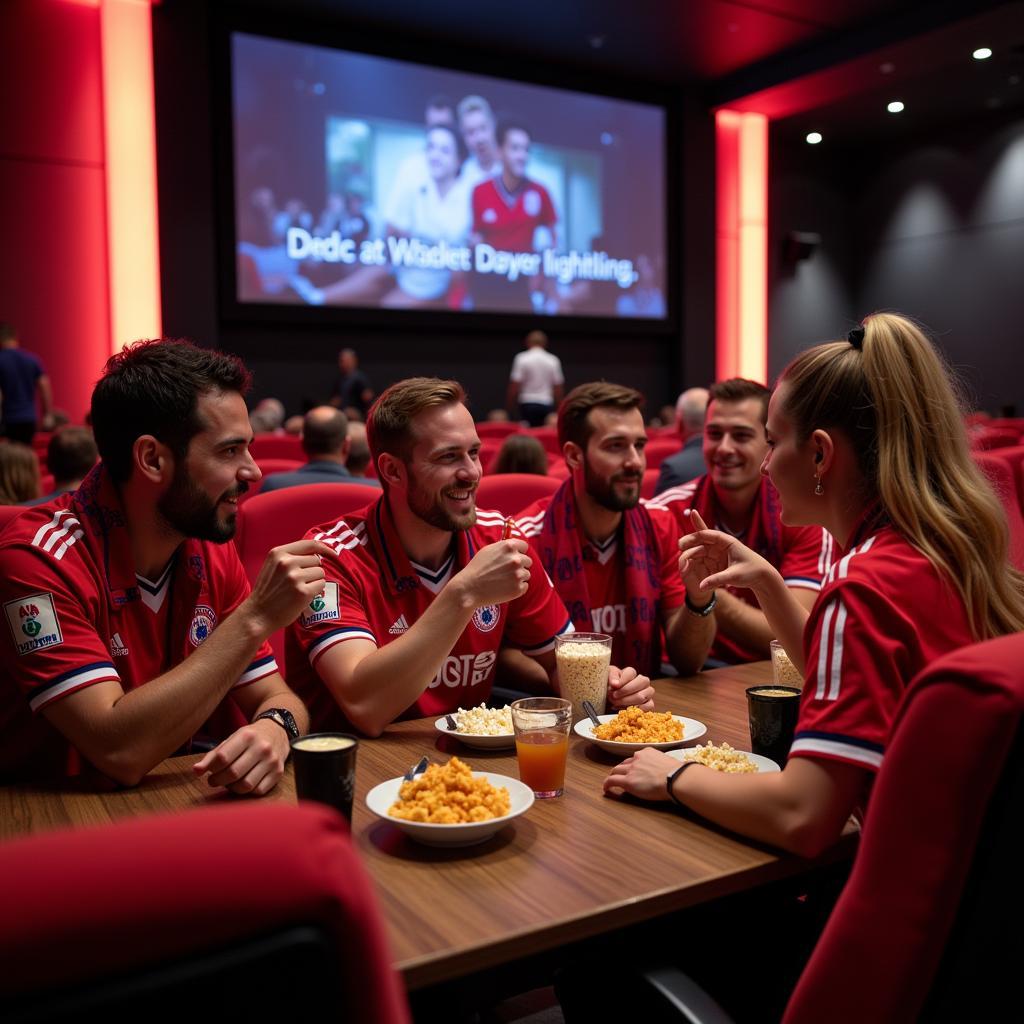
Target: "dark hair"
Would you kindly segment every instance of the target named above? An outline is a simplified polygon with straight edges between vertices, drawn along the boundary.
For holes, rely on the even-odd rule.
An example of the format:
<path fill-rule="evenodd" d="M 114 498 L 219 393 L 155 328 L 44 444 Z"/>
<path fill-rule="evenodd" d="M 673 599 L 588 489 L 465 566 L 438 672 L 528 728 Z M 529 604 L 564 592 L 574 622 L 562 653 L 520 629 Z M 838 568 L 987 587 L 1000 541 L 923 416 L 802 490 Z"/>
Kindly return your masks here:
<path fill-rule="evenodd" d="M 434 124 L 425 128 L 425 136 L 428 137 L 433 131 L 445 131 L 451 134 L 454 144 L 458 165 L 456 169 L 465 161 L 468 156 L 468 150 L 460 133 L 452 125 L 444 124 Z"/>
<path fill-rule="evenodd" d="M 306 413 L 303 422 L 301 444 L 304 452 L 310 456 L 340 453 L 346 439 L 348 428 L 348 420 L 344 413 L 337 409 L 330 408 L 329 413 L 327 407 L 318 407 Z"/>
<path fill-rule="evenodd" d="M 430 95 L 425 104 L 425 109 L 450 109 L 454 116 L 456 103 L 451 96 L 441 93 Z"/>
<path fill-rule="evenodd" d="M 645 399 L 639 391 L 625 386 L 603 381 L 584 383 L 573 389 L 560 405 L 558 412 L 558 437 L 561 447 L 569 440 L 584 449 L 594 429 L 589 420 L 589 414 L 592 409 L 603 406 L 612 407 L 623 411 L 642 408 Z"/>
<path fill-rule="evenodd" d="M 91 419 L 97 446 L 104 464 L 115 482 L 125 482 L 131 477 L 133 444 L 138 437 L 149 434 L 170 447 L 177 460 L 185 456 L 190 440 L 205 427 L 196 413 L 199 396 L 213 392 L 236 392 L 244 396 L 251 382 L 251 375 L 238 358 L 215 350 L 201 348 L 185 340 L 153 339 L 137 341 L 110 358 L 92 395 Z"/>
<path fill-rule="evenodd" d="M 537 438 L 530 435 L 514 434 L 506 438 L 493 465 L 489 468 L 489 475 L 516 473 L 547 475 L 548 465 L 547 454 L 543 446 Z"/>
<path fill-rule="evenodd" d="M 495 135 L 496 140 L 499 147 L 504 145 L 507 134 L 513 130 L 518 130 L 524 132 L 532 142 L 533 138 L 533 132 L 524 122 L 516 118 L 502 118 L 498 123 Z"/>
<path fill-rule="evenodd" d="M 56 431 L 49 441 L 47 455 L 47 469 L 54 477 L 57 483 L 79 480 L 83 478 L 95 464 L 98 458 L 98 451 L 92 431 L 88 427 L 74 426 L 64 426 Z"/>
<path fill-rule="evenodd" d="M 707 408 L 715 401 L 738 402 L 753 398 L 760 400 L 762 404 L 762 424 L 766 424 L 769 402 L 771 395 L 770 389 L 763 384 L 753 380 L 738 377 L 728 379 L 711 384 L 708 390 L 709 394 Z"/>
<path fill-rule="evenodd" d="M 12 324 L 7 322 L 0 322 L 0 344 L 8 341 L 17 339 L 17 332 Z"/>

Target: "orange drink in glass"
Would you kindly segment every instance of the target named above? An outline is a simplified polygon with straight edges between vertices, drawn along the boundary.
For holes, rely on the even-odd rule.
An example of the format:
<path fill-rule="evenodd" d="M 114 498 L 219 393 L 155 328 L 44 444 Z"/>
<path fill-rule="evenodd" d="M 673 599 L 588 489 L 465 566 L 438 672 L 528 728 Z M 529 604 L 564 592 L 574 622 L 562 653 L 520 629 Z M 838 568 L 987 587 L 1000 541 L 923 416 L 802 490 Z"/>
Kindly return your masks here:
<path fill-rule="evenodd" d="M 521 781 L 531 789 L 538 798 L 560 797 L 564 791 L 564 780 L 568 749 L 568 739 L 572 718 L 572 706 L 569 700 L 541 697 L 516 700 L 511 706 L 520 776 Z"/>

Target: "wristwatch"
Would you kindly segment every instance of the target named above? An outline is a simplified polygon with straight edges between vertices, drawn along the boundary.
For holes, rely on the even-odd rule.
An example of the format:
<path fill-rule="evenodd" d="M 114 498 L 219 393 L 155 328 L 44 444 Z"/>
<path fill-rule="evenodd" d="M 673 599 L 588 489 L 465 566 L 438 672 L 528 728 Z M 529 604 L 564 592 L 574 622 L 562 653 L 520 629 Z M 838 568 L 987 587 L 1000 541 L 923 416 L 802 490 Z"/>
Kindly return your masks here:
<path fill-rule="evenodd" d="M 696 606 L 691 602 L 688 594 L 684 597 L 685 606 L 688 612 L 696 616 L 703 617 L 709 616 L 717 604 L 717 596 L 715 592 L 712 592 L 712 596 L 705 606 Z"/>
<path fill-rule="evenodd" d="M 299 736 L 299 729 L 291 712 L 283 708 L 272 708 L 264 711 L 257 715 L 253 722 L 263 719 L 269 719 L 275 722 L 283 728 L 291 739 L 297 739 Z"/>
<path fill-rule="evenodd" d="M 672 802 L 681 807 L 687 807 L 676 795 L 673 789 L 673 785 L 676 780 L 682 773 L 686 769 L 699 762 L 691 760 L 684 762 L 677 768 L 666 776 L 666 785 L 667 793 Z"/>

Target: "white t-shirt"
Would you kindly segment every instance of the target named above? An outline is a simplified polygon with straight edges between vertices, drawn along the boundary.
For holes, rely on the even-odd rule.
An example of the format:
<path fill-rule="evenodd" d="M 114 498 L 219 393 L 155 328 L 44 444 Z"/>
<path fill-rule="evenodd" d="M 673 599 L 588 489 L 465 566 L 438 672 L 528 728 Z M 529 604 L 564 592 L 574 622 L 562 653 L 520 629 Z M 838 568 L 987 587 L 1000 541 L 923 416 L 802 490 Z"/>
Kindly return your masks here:
<path fill-rule="evenodd" d="M 512 381 L 520 385 L 518 400 L 521 403 L 554 405 L 553 387 L 565 383 L 560 360 L 542 347 L 535 346 L 517 354 L 514 359 L 510 377 Z"/>

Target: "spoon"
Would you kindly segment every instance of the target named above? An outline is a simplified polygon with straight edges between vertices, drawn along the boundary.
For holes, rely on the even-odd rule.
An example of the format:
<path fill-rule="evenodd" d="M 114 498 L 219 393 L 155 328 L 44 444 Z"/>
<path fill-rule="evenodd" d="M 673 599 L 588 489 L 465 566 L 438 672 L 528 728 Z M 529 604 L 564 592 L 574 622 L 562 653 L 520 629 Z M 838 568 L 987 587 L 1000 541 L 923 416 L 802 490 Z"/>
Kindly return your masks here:
<path fill-rule="evenodd" d="M 601 723 L 596 713 L 596 710 L 592 703 L 588 700 L 584 700 L 581 706 L 592 722 L 595 728 L 599 727 Z"/>
<path fill-rule="evenodd" d="M 427 756 L 423 756 L 417 764 L 410 768 L 402 778 L 406 781 L 413 781 L 416 775 L 422 774 L 426 769 L 429 763 Z"/>
<path fill-rule="evenodd" d="M 455 720 L 451 714 L 446 714 L 445 717 L 447 725 L 450 731 L 454 732 L 457 731 L 457 724 Z"/>

